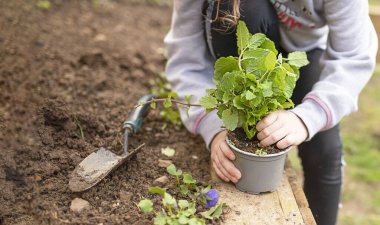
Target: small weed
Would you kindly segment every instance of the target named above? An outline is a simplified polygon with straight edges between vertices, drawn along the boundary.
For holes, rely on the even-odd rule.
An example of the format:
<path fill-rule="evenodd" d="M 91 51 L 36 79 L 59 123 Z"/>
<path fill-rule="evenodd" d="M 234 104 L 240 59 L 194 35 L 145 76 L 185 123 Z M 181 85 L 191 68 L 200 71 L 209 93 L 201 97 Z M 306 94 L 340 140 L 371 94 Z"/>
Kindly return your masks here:
<path fill-rule="evenodd" d="M 85 139 L 84 134 L 84 132 L 79 120 L 78 119 L 75 115 L 73 118 L 74 125 L 75 124 L 77 126 L 80 132 L 80 136 L 83 141 Z"/>
<path fill-rule="evenodd" d="M 36 7 L 43 10 L 49 10 L 51 8 L 51 4 L 49 0 L 40 0 L 36 3 Z"/>

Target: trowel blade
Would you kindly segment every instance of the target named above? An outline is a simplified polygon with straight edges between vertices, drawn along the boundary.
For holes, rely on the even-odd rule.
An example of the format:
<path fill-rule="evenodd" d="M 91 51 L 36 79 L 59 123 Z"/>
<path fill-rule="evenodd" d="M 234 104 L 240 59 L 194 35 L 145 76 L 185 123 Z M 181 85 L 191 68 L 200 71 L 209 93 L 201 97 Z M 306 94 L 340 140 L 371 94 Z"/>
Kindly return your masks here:
<path fill-rule="evenodd" d="M 119 156 L 108 150 L 104 148 L 100 148 L 97 152 L 92 153 L 81 162 L 75 169 L 72 173 L 70 179 L 69 184 L 69 188 L 74 192 L 79 192 L 84 191 L 94 186 L 110 173 L 114 169 L 124 162 L 127 157 L 126 155 Z"/>

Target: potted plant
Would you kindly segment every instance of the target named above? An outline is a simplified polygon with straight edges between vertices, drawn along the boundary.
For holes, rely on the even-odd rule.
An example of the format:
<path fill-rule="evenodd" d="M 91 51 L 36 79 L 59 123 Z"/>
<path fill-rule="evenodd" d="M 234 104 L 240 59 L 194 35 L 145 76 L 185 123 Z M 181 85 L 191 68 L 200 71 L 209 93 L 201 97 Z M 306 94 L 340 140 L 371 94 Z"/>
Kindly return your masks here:
<path fill-rule="evenodd" d="M 260 120 L 273 111 L 294 107 L 291 97 L 297 80 L 299 76 L 299 69 L 309 63 L 305 52 L 290 52 L 286 58 L 279 54 L 273 42 L 262 33 L 250 34 L 244 22 L 240 21 L 237 27 L 237 35 L 238 57 L 221 57 L 215 62 L 214 81 L 216 88 L 207 90 L 207 95 L 200 99 L 200 103 L 207 111 L 218 110 L 217 114 L 221 119 L 225 127 L 228 131 L 227 142 L 236 155 L 235 166 L 241 171 L 242 177 L 236 185 L 237 188 L 243 191 L 256 194 L 275 190 L 281 181 L 286 155 L 289 149 L 278 149 L 274 146 L 262 147 L 256 137 L 256 125 Z"/>

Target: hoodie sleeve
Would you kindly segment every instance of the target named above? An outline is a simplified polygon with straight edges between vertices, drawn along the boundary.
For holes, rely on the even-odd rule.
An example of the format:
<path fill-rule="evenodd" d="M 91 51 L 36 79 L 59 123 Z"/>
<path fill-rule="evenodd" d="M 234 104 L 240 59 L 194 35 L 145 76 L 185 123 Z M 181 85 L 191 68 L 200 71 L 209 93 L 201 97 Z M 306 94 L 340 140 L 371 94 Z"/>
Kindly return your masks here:
<path fill-rule="evenodd" d="M 320 80 L 313 86 L 312 91 L 305 96 L 303 103 L 291 110 L 298 115 L 304 122 L 309 132 L 308 141 L 319 131 L 328 129 L 334 126 L 346 115 L 358 109 L 357 103 L 359 94 L 370 78 L 376 65 L 377 41 L 377 37 L 372 23 L 368 14 L 368 1 L 358 0 L 324 0 L 324 10 L 325 16 L 329 30 L 326 50 L 322 56 L 320 61 L 320 65 L 322 69 Z"/>
<path fill-rule="evenodd" d="M 167 49 L 168 59 L 166 67 L 166 74 L 168 79 L 172 86 L 173 91 L 177 92 L 181 99 L 185 96 L 194 95 L 190 102 L 197 104 L 199 99 L 206 94 L 205 89 L 216 88 L 212 81 L 213 75 L 213 67 L 214 61 L 207 48 L 204 33 L 203 17 L 202 13 L 203 1 L 199 0 L 174 0 L 171 28 L 164 41 Z M 208 147 L 214 135 L 221 130 L 222 122 L 217 116 L 215 111 L 207 114 L 202 107 L 190 107 L 188 116 L 185 109 L 180 109 L 181 118 L 186 128 L 194 134 L 201 134 Z"/>

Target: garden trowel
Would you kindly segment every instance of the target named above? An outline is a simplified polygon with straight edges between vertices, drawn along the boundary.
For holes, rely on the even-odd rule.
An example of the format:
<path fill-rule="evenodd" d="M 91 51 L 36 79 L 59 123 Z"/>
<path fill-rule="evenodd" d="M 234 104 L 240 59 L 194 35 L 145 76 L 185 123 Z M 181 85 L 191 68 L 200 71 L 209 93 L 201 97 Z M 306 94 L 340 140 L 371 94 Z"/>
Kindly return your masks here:
<path fill-rule="evenodd" d="M 141 127 L 143 119 L 149 112 L 150 108 L 149 104 L 144 104 L 139 106 L 133 111 L 129 117 L 123 124 L 124 131 L 123 154 L 117 155 L 109 150 L 102 147 L 97 151 L 92 153 L 81 162 L 74 170 L 71 175 L 69 182 L 69 188 L 74 192 L 79 192 L 84 191 L 92 187 L 98 183 L 112 171 L 122 164 L 129 158 L 142 148 L 144 144 L 141 145 L 129 153 L 128 148 L 128 136 L 137 132 Z M 148 101 L 153 99 L 154 96 L 150 95 L 147 95 L 139 99 L 139 103 Z"/>

